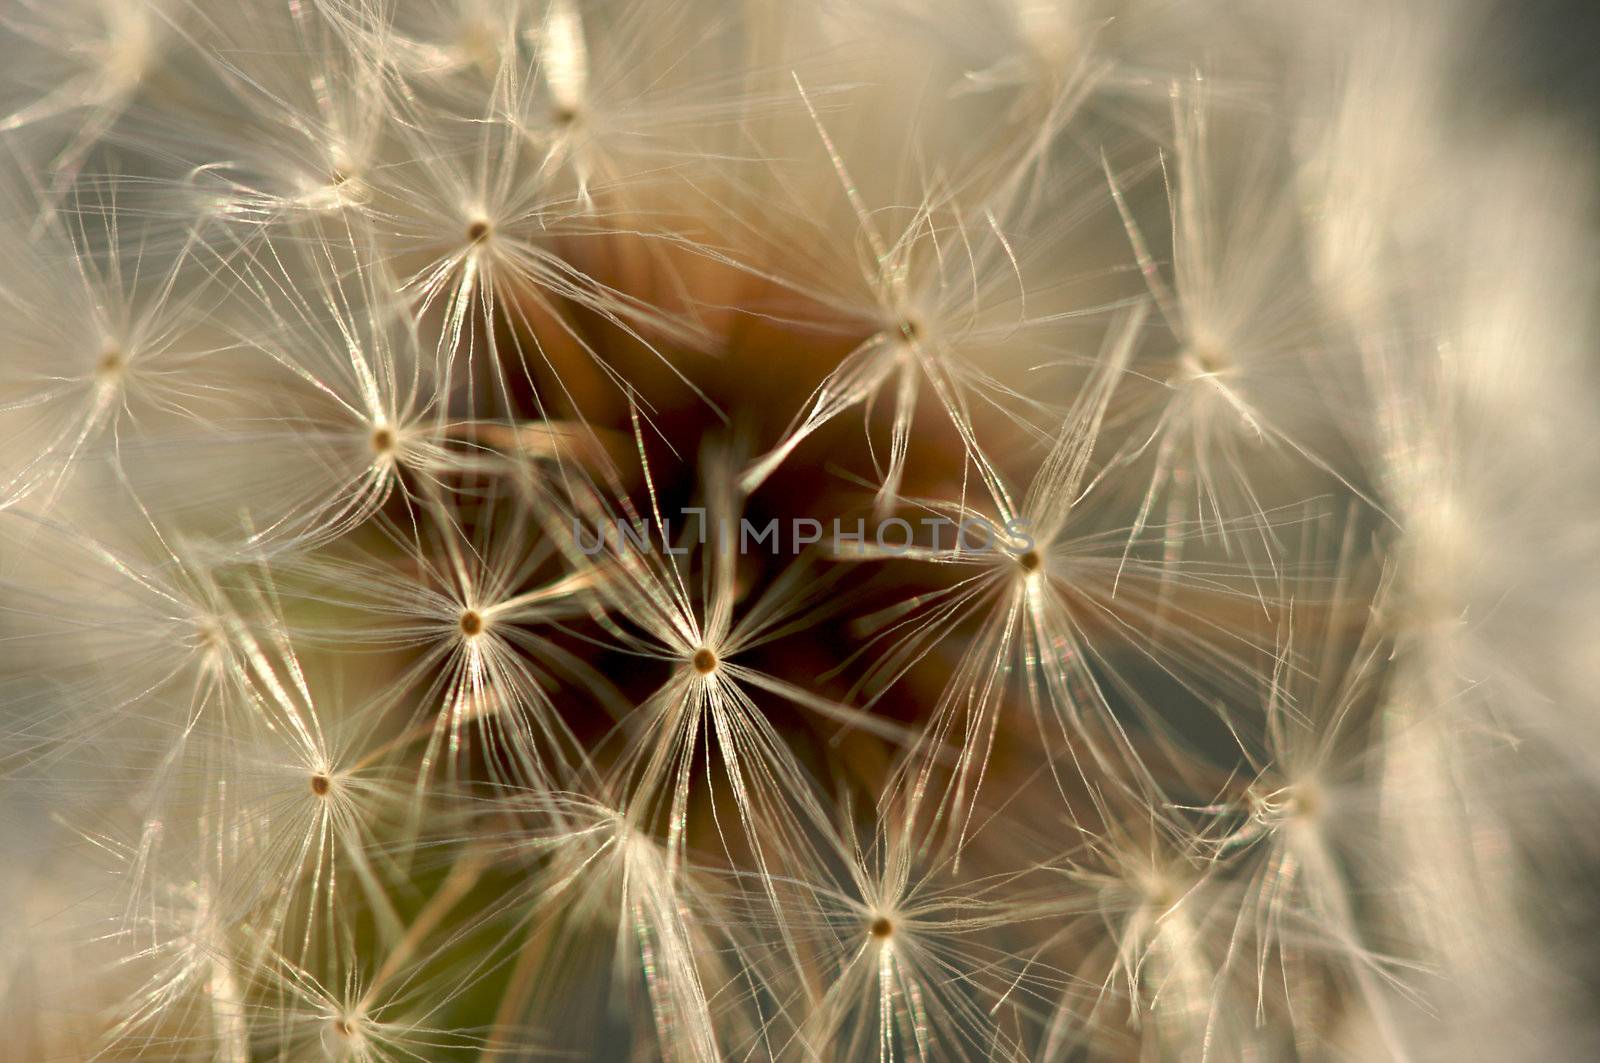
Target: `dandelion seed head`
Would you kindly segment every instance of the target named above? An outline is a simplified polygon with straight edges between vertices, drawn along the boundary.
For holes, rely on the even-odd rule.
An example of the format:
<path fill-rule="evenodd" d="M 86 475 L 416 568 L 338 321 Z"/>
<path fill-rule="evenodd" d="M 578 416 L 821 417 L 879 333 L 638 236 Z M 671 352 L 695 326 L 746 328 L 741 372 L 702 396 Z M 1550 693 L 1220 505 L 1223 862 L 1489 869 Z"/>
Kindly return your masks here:
<path fill-rule="evenodd" d="M 325 180 L 318 182 L 308 177 L 302 187 L 302 203 L 311 210 L 336 211 L 361 208 L 370 202 L 373 191 L 364 178 L 364 169 L 350 153 L 337 152 L 329 162 Z"/>
<path fill-rule="evenodd" d="M 27 901 L 18 936 L 0 927 L 0 982 L 26 990 L 3 1010 L 18 1058 L 405 1059 L 1267 1059 L 1311 1051 L 1412 1059 L 1501 1023 L 1553 1058 L 1592 1025 L 1581 894 L 1600 855 L 1575 840 L 1600 784 L 1586 572 L 1596 570 L 1591 229 L 1576 204 L 1594 183 L 1566 128 L 1502 139 L 1508 77 L 1478 78 L 1454 4 L 1295 0 L 1205 14 L 1137 0 L 855 0 L 791 6 L 692 0 L 10 0 L 0 36 L 0 430 L 0 800 L 17 859 L 0 866 L 0 896 Z M 40 908 L 61 940 L 34 944 Z"/>
<path fill-rule="evenodd" d="M 93 378 L 100 390 L 105 393 L 117 391 L 126 385 L 128 373 L 128 361 L 122 349 L 114 346 L 104 349 L 93 370 Z"/>
<path fill-rule="evenodd" d="M 365 1059 L 373 1057 L 373 1038 L 368 1035 L 368 1020 L 358 1014 L 335 1014 L 327 1019 L 322 1038 L 324 1051 L 335 1058 Z"/>
<path fill-rule="evenodd" d="M 384 457 L 392 456 L 397 449 L 399 440 L 396 432 L 391 426 L 381 425 L 371 430 L 370 443 L 373 451 L 378 455 Z"/>
<path fill-rule="evenodd" d="M 1323 815 L 1327 808 L 1327 797 L 1322 787 L 1313 779 L 1302 779 L 1280 789 L 1265 793 L 1259 787 L 1251 787 L 1246 794 L 1246 801 L 1252 816 L 1269 826 L 1276 826 L 1281 824 L 1308 825 Z"/>
<path fill-rule="evenodd" d="M 1296 819 L 1307 820 L 1318 818 L 1325 806 L 1324 798 L 1318 788 L 1309 784 L 1303 784 L 1296 787 L 1290 799 L 1290 812 Z"/>
<path fill-rule="evenodd" d="M 96 367 L 96 374 L 103 379 L 120 375 L 126 364 L 125 357 L 121 348 L 109 345 L 102 353 Z"/>
<path fill-rule="evenodd" d="M 1222 345 L 1206 342 L 1196 342 L 1185 349 L 1181 361 L 1187 373 L 1194 378 L 1216 376 L 1227 372 L 1234 367 L 1234 362 L 1226 353 Z"/>

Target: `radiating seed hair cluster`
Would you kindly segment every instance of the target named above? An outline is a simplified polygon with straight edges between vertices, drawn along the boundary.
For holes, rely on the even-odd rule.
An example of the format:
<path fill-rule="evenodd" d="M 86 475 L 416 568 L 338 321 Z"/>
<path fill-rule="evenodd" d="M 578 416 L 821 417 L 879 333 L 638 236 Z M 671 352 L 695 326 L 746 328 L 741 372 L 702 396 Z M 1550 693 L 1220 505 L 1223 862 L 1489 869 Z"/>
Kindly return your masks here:
<path fill-rule="evenodd" d="M 1593 138 L 1519 91 L 1485 0 L 4 0 L 0 6 L 0 1060 L 261 1061 L 1250 1061 L 1591 1059 L 1598 1053 L 1600 478 Z"/>

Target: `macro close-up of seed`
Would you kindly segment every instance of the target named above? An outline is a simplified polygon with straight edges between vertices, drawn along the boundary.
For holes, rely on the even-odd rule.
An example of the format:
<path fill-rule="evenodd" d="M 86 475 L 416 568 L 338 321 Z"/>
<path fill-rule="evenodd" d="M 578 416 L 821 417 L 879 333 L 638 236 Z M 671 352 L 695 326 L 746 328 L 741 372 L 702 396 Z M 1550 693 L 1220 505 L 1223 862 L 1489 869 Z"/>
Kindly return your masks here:
<path fill-rule="evenodd" d="M 1600 80 L 1600 20 L 1575 0 L 54 0 L 0 0 L 0 904 L 0 1062 L 404 1063 L 572 1060 L 693 1063 L 1356 1063 L 1600 1059 Z"/>

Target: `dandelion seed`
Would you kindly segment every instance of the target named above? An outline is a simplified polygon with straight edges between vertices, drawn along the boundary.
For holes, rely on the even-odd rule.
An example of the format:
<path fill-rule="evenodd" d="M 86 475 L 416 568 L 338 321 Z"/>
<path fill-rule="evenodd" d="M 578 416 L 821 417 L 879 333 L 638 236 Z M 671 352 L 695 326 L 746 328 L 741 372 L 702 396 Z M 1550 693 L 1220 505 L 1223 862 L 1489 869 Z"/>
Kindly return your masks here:
<path fill-rule="evenodd" d="M 1220 203 L 1210 141 L 1216 120 L 1206 82 L 1197 75 L 1186 85 L 1172 86 L 1172 111 L 1178 135 L 1175 187 L 1170 188 L 1174 259 L 1172 286 L 1163 278 L 1135 221 L 1120 182 L 1107 164 L 1106 175 L 1152 298 L 1180 347 L 1163 394 L 1156 397 L 1132 443 L 1117 460 L 1129 463 L 1153 452 L 1149 485 L 1142 498 L 1134 530 L 1143 530 L 1157 502 L 1172 493 L 1171 519 L 1196 518 L 1207 533 L 1270 563 L 1275 551 L 1268 504 L 1251 471 L 1260 465 L 1246 457 L 1246 447 L 1266 446 L 1305 463 L 1364 498 L 1362 487 L 1340 472 L 1305 439 L 1318 427 L 1284 428 L 1285 418 L 1314 412 L 1314 387 L 1297 361 L 1319 326 L 1313 287 L 1294 270 L 1298 251 L 1288 202 L 1268 187 L 1267 162 L 1249 159 L 1228 188 L 1232 199 Z M 1240 519 L 1250 528 L 1250 542 L 1235 542 Z M 1193 499 L 1176 488 L 1192 476 L 1196 488 Z"/>
<path fill-rule="evenodd" d="M 0 625 L 0 1022 L 15 1059 L 349 1060 L 591 1058 L 669 1061 L 1588 1058 L 1593 851 L 1582 820 L 1600 785 L 1595 713 L 1596 429 L 1592 139 L 1552 108 L 1533 114 L 1489 3 L 1188 5 L 1111 0 L 859 0 L 783 5 L 704 0 L 3 0 L 0 13 Z"/>
<path fill-rule="evenodd" d="M 1080 306 L 1060 314 L 1029 314 L 1012 237 L 1001 226 L 995 211 L 1026 212 L 1005 179 L 975 190 L 942 184 L 922 189 L 913 209 L 892 213 L 870 210 L 820 115 L 803 86 L 798 88 L 869 256 L 851 264 L 860 283 L 842 292 L 840 267 L 818 262 L 817 301 L 860 320 L 867 335 L 823 380 L 775 447 L 748 465 L 739 484 L 747 493 L 758 488 L 809 436 L 854 407 L 868 408 L 893 385 L 894 417 L 887 463 L 874 462 L 881 479 L 876 501 L 881 516 L 898 493 L 904 477 L 919 390 L 926 384 L 959 437 L 979 477 L 990 483 L 995 475 L 973 432 L 971 408 L 974 403 L 1016 401 L 1015 392 L 985 372 L 977 359 L 1000 345 L 1027 342 L 1022 337 L 1065 320 L 1104 313 L 1108 305 Z M 1067 207 L 1055 224 L 1070 226 L 1083 206 Z M 901 215 L 905 219 L 898 231 L 884 231 L 884 223 Z M 784 261 L 794 257 L 791 246 L 781 253 Z M 780 281 L 796 269 L 787 264 Z"/>

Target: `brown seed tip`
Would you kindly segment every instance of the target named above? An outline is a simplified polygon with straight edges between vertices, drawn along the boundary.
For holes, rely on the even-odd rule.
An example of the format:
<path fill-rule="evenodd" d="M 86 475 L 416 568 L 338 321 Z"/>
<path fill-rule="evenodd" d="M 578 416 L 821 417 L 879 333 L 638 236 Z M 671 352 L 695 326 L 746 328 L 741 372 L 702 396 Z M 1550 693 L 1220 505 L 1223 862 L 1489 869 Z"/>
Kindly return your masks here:
<path fill-rule="evenodd" d="M 1018 563 L 1025 573 L 1032 574 L 1040 570 L 1043 561 L 1036 550 L 1029 550 L 1017 556 Z"/>
<path fill-rule="evenodd" d="M 489 236 L 491 227 L 487 220 L 479 219 L 471 222 L 467 230 L 467 236 L 470 242 L 475 243 L 481 242 Z"/>
<path fill-rule="evenodd" d="M 124 365 L 124 356 L 121 350 L 116 348 L 109 348 L 103 352 L 97 366 L 97 374 L 103 377 L 112 376 L 120 372 Z"/>
<path fill-rule="evenodd" d="M 717 669 L 718 659 L 715 653 L 710 648 L 701 648 L 694 655 L 692 659 L 692 665 L 701 675 L 708 675 Z"/>
<path fill-rule="evenodd" d="M 1226 353 L 1220 348 L 1207 344 L 1198 344 L 1191 348 L 1191 356 L 1201 372 L 1207 374 L 1214 374 L 1222 372 L 1230 367 L 1230 361 Z"/>
<path fill-rule="evenodd" d="M 378 427 L 373 432 L 371 438 L 371 444 L 374 451 L 380 454 L 387 454 L 394 450 L 396 443 L 396 437 L 393 429 L 386 427 Z"/>
<path fill-rule="evenodd" d="M 874 938 L 885 939 L 892 935 L 894 927 L 892 921 L 884 916 L 879 916 L 872 921 L 869 928 L 869 933 Z"/>
<path fill-rule="evenodd" d="M 309 784 L 311 792 L 318 797 L 324 797 L 329 793 L 330 787 L 330 780 L 326 774 L 318 773 L 311 776 Z"/>
<path fill-rule="evenodd" d="M 483 617 L 477 611 L 468 609 L 462 613 L 459 622 L 460 628 L 463 634 L 469 637 L 475 636 L 481 633 L 485 627 Z"/>

